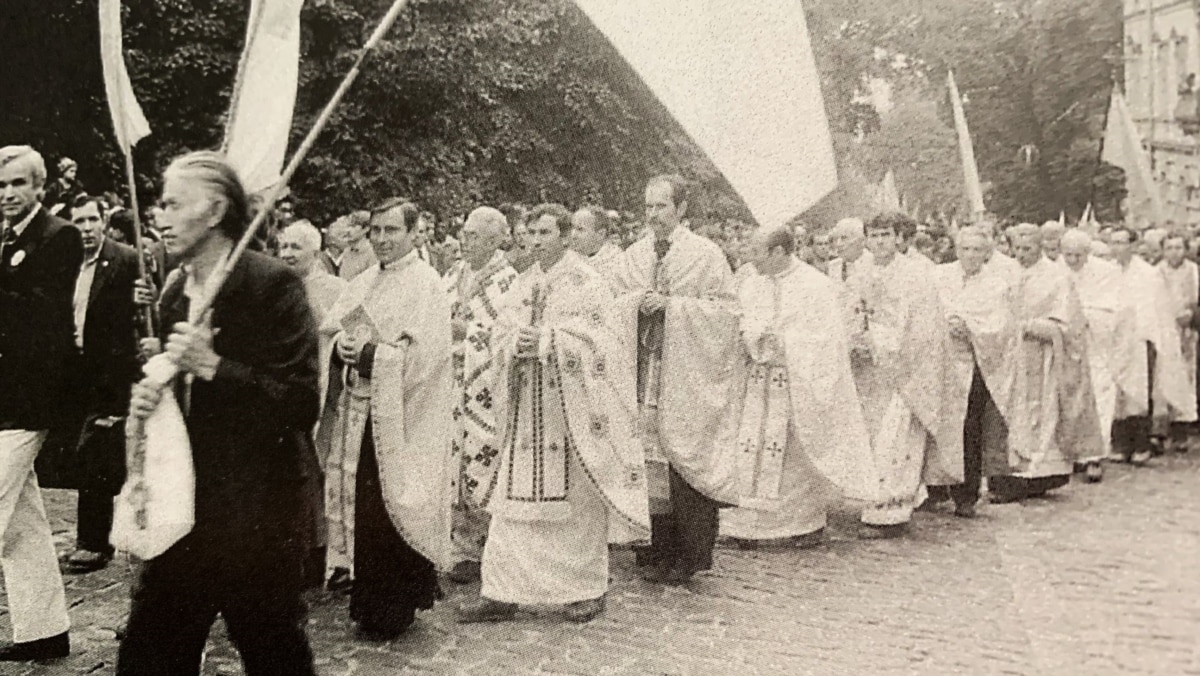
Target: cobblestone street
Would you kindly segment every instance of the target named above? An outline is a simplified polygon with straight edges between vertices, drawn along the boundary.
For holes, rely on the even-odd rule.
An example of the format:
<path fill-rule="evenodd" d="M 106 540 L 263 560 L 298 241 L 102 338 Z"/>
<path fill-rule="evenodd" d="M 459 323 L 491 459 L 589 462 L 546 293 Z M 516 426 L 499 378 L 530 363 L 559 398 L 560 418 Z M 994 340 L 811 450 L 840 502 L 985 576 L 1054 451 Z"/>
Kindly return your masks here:
<path fill-rule="evenodd" d="M 946 512 L 920 513 L 909 536 L 901 540 L 865 542 L 853 538 L 854 515 L 849 509 L 835 515 L 830 543 L 812 551 L 719 551 L 716 569 L 685 588 L 654 588 L 638 580 L 627 551 L 614 556 L 614 583 L 606 615 L 586 626 L 564 624 L 551 617 L 530 617 L 511 624 L 459 626 L 453 622 L 452 605 L 473 589 L 449 586 L 449 601 L 423 616 L 408 636 L 392 644 L 374 645 L 354 641 L 345 596 L 315 594 L 309 629 L 322 675 L 427 673 L 478 674 L 1200 674 L 1200 457 L 1161 458 L 1152 469 L 1113 468 L 1098 487 L 1074 483 L 1051 497 L 1021 505 L 986 505 L 976 521 L 957 520 Z M 0 668 L 5 675 L 111 674 L 116 646 L 114 630 L 127 604 L 126 566 L 114 564 L 101 573 L 67 578 L 75 654 L 62 662 Z M 48 498 L 60 547 L 66 550 L 72 537 L 73 496 L 52 490 Z M 205 674 L 241 674 L 240 665 L 219 627 L 210 645 Z M 0 620 L 0 633 L 8 640 L 7 616 Z"/>

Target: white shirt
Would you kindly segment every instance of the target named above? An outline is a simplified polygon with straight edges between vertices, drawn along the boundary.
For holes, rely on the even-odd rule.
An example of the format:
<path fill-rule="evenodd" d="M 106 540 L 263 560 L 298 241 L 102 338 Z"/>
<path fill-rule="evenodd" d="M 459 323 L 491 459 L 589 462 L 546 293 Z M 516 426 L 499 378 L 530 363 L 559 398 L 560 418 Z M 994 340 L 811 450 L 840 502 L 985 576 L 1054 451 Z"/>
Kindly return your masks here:
<path fill-rule="evenodd" d="M 100 247 L 97 247 L 96 252 L 82 262 L 75 288 L 73 303 L 74 307 L 75 341 L 77 348 L 83 348 L 84 329 L 88 305 L 100 254 Z"/>

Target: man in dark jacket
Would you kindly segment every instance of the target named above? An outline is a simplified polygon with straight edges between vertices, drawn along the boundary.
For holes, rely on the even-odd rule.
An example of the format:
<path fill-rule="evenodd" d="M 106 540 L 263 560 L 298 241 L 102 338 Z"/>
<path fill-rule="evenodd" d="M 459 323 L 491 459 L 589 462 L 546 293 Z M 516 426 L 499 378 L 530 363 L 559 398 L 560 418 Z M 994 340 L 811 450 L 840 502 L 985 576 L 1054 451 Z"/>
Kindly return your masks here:
<path fill-rule="evenodd" d="M 35 459 L 52 423 L 60 414 L 62 378 L 73 348 L 72 295 L 83 254 L 79 232 L 62 220 L 48 214 L 39 202 L 47 174 L 42 156 L 29 146 L 0 147 L 0 213 L 4 217 L 0 235 L 0 553 L 15 642 L 0 650 L 0 661 L 23 661 L 60 657 L 69 654 L 69 621 L 52 538 L 34 468 Z"/>
<path fill-rule="evenodd" d="M 313 448 L 306 440 L 318 417 L 317 335 L 302 280 L 282 262 L 249 251 L 238 261 L 217 296 L 211 316 L 199 316 L 200 306 L 247 224 L 247 198 L 235 171 L 217 153 L 199 152 L 176 159 L 164 173 L 162 225 L 168 253 L 179 256 L 181 269 L 167 280 L 159 307 L 166 350 L 181 371 L 176 383 L 190 441 L 195 477 L 195 523 L 192 531 L 143 567 L 116 670 L 120 676 L 186 676 L 198 674 L 208 630 L 218 613 L 223 616 L 232 642 L 241 654 L 247 675 L 309 676 L 314 673 L 311 653 L 304 630 L 305 608 L 302 602 L 304 537 L 310 527 L 302 518 L 305 457 Z M 162 393 L 147 379 L 134 386 L 130 417 L 144 419 L 156 408 Z"/>

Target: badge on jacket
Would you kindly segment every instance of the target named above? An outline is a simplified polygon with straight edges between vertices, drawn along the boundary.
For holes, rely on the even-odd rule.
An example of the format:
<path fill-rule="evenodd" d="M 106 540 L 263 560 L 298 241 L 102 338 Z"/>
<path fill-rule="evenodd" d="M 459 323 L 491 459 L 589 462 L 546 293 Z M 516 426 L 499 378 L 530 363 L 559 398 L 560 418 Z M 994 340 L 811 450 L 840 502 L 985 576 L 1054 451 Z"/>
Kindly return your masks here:
<path fill-rule="evenodd" d="M 10 261 L 10 266 L 15 267 L 19 266 L 21 262 L 25 259 L 26 253 L 23 249 L 15 252 L 12 257 Z"/>

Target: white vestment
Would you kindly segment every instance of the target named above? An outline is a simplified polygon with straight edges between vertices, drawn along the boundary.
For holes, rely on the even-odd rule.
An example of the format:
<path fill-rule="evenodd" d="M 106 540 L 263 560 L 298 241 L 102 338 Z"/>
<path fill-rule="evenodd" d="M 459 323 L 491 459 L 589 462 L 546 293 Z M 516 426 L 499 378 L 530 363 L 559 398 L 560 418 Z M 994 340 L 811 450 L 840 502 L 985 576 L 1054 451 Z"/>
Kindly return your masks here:
<path fill-rule="evenodd" d="M 600 598 L 608 589 L 608 531 L 610 515 L 643 534 L 649 530 L 645 459 L 636 435 L 632 354 L 618 339 L 609 320 L 613 297 L 605 279 L 578 254 L 570 250 L 546 273 L 538 262 L 519 277 L 503 301 L 493 338 L 499 447 L 499 485 L 485 503 L 492 517 L 482 561 L 482 597 L 499 601 L 523 604 L 565 604 Z M 539 335 L 537 358 L 518 357 L 518 335 L 524 327 L 533 327 Z"/>
<path fill-rule="evenodd" d="M 1116 407 L 1117 388 L 1114 374 L 1116 367 L 1116 334 L 1119 312 L 1121 308 L 1119 270 L 1115 263 L 1091 256 L 1079 271 L 1069 271 L 1079 297 L 1087 324 L 1088 356 L 1090 373 L 1103 443 L 1094 453 L 1079 458 L 1077 462 L 1092 462 L 1101 460 L 1106 456 L 1111 446 L 1111 429 Z"/>
<path fill-rule="evenodd" d="M 409 545 L 441 570 L 450 566 L 452 394 L 450 310 L 441 279 L 434 269 L 411 252 L 384 270 L 377 265 L 354 277 L 327 317 L 321 331 L 334 343 L 341 332 L 357 334 L 376 345 L 371 378 L 360 378 L 353 367 L 343 368 L 340 380 L 335 378 L 321 426 L 330 436 L 330 453 L 326 465 L 326 509 L 328 530 L 329 566 L 353 569 L 355 482 L 366 423 L 371 422 L 383 497 L 394 527 Z"/>
<path fill-rule="evenodd" d="M 1166 259 L 1157 264 L 1165 279 L 1173 301 L 1176 317 L 1186 316 L 1200 302 L 1200 268 L 1192 261 L 1184 259 L 1178 268 L 1172 268 Z M 1198 336 L 1193 322 L 1186 326 L 1177 326 L 1185 373 L 1193 399 L 1196 391 L 1197 343 Z M 1181 417 L 1180 411 L 1172 411 L 1172 420 L 1180 422 L 1193 422 Z"/>
<path fill-rule="evenodd" d="M 838 490 L 850 498 L 869 501 L 877 498 L 869 437 L 855 391 L 837 284 L 804 262 L 795 261 L 783 272 L 770 276 L 752 274 L 740 286 L 741 332 L 750 369 L 739 435 L 739 507 L 721 512 L 721 532 L 734 538 L 768 540 L 803 535 L 825 527 L 827 506 Z"/>

